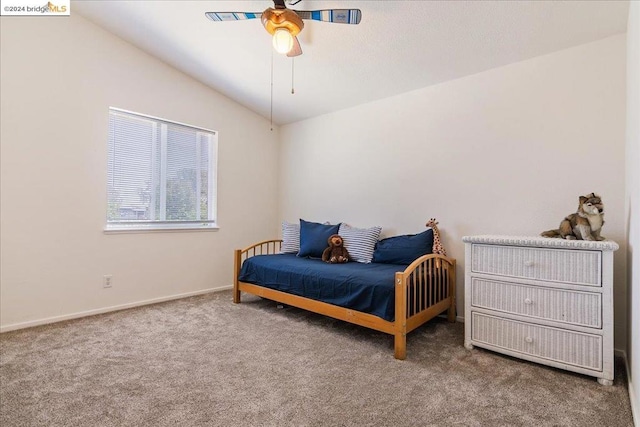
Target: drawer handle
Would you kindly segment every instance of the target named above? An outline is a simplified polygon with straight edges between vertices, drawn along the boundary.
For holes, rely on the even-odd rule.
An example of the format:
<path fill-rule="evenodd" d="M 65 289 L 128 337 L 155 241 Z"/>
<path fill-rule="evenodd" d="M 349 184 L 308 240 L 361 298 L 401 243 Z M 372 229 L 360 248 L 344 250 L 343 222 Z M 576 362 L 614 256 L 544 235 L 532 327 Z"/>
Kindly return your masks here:
<path fill-rule="evenodd" d="M 527 343 L 531 343 L 533 342 L 533 338 L 528 336 L 525 339 L 525 340 Z"/>
<path fill-rule="evenodd" d="M 534 266 L 534 261 L 525 261 L 524 265 L 527 267 L 531 267 Z"/>
<path fill-rule="evenodd" d="M 530 305 L 534 302 L 530 299 L 528 298 L 527 297 L 524 301 L 525 304 Z"/>

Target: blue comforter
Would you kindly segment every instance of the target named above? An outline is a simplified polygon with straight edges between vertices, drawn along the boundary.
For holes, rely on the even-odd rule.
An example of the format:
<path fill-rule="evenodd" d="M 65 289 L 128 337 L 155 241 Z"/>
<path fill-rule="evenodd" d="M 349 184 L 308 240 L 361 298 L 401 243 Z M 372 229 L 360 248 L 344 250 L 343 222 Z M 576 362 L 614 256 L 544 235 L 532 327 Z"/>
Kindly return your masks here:
<path fill-rule="evenodd" d="M 394 283 L 395 273 L 403 270 L 408 266 L 402 265 L 374 263 L 366 264 L 355 262 L 340 264 L 329 264 L 317 259 L 298 258 L 295 254 L 277 254 L 275 255 L 260 255 L 251 257 L 244 261 L 239 278 L 240 281 L 251 283 L 300 296 L 375 315 L 389 321 L 394 321 Z"/>

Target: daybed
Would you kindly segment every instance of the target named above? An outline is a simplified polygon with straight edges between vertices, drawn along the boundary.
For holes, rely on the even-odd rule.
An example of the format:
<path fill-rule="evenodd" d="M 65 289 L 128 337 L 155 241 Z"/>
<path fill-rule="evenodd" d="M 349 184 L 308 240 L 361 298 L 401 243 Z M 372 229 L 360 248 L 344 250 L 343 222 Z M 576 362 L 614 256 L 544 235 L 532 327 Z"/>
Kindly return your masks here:
<path fill-rule="evenodd" d="M 350 262 L 345 264 L 328 264 L 318 259 L 309 259 L 281 252 L 282 240 L 277 239 L 259 242 L 244 249 L 234 250 L 234 283 L 233 302 L 241 303 L 241 291 L 390 334 L 394 336 L 394 356 L 398 359 L 406 359 L 406 334 L 443 312 L 448 310 L 448 321 L 455 322 L 455 259 L 437 254 L 423 255 L 407 265 Z"/>

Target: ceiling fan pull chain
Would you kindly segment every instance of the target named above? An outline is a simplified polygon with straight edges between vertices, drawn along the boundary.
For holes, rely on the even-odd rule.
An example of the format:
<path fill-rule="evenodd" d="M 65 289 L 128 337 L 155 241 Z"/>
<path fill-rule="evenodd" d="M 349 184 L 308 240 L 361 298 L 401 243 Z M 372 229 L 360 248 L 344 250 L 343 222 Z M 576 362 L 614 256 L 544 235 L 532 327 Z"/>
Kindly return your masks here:
<path fill-rule="evenodd" d="M 271 68 L 270 89 L 270 130 L 273 131 L 273 50 L 271 50 Z"/>
<path fill-rule="evenodd" d="M 294 57 L 292 57 L 292 77 L 291 90 L 291 94 L 292 94 L 296 93 L 294 91 Z"/>

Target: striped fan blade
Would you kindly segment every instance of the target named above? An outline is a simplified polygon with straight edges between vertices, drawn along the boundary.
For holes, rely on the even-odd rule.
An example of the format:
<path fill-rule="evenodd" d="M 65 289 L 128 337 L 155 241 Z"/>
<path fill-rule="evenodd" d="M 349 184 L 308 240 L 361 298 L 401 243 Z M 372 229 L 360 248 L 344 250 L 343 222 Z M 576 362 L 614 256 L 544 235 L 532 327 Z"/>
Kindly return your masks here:
<path fill-rule="evenodd" d="M 205 14 L 210 20 L 215 21 L 232 21 L 252 19 L 256 19 L 261 17 L 262 12 L 253 13 L 245 12 L 206 12 Z"/>
<path fill-rule="evenodd" d="M 359 9 L 331 9 L 327 10 L 305 11 L 295 11 L 302 19 L 336 23 L 353 24 L 359 24 L 361 19 L 362 14 Z"/>
<path fill-rule="evenodd" d="M 293 57 L 298 56 L 302 54 L 302 50 L 299 41 L 297 37 L 293 37 L 293 46 L 292 48 L 287 54 L 288 57 Z"/>

